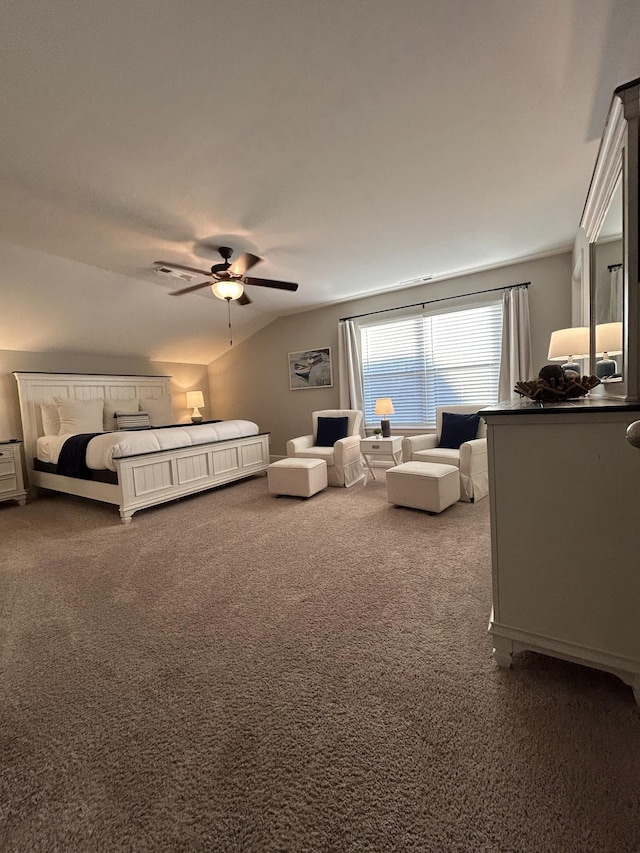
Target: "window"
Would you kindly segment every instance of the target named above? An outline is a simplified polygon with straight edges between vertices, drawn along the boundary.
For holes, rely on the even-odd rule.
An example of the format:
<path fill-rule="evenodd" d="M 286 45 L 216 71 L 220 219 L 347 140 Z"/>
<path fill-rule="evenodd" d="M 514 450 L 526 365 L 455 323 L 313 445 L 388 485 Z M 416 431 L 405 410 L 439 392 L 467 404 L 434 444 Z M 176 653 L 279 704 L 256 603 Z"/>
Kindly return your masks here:
<path fill-rule="evenodd" d="M 497 402 L 500 364 L 502 324 L 502 301 L 494 301 L 480 305 L 407 317 L 398 320 L 373 323 L 360 326 L 365 418 L 365 425 L 378 425 L 379 418 L 373 413 L 377 397 L 392 397 L 395 413 L 391 420 L 394 426 L 418 427 L 435 424 L 435 406 L 462 404 L 483 405 Z"/>

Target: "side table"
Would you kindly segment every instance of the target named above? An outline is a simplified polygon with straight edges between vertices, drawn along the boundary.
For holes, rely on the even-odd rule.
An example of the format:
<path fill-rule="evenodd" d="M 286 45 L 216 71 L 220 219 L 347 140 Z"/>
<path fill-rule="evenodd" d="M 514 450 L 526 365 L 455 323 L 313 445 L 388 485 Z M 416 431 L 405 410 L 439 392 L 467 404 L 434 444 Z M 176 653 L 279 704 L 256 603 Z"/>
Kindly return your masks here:
<path fill-rule="evenodd" d="M 369 437 L 360 441 L 360 448 L 369 472 L 374 480 L 376 478 L 371 462 L 372 459 L 392 459 L 394 465 L 400 464 L 402 460 L 402 441 L 405 436 L 399 435 L 394 435 L 388 438 L 378 437 Z"/>
<path fill-rule="evenodd" d="M 0 501 L 11 500 L 16 500 L 20 506 L 24 506 L 26 502 L 27 492 L 24 486 L 22 462 L 22 442 L 16 439 L 7 441 L 0 441 Z"/>

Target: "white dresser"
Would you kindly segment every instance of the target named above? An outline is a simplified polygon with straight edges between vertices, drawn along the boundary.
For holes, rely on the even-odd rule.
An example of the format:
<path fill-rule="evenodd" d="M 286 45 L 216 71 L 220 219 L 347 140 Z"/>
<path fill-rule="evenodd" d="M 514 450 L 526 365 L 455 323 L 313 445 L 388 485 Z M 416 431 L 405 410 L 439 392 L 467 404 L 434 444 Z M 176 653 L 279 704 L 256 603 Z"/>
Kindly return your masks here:
<path fill-rule="evenodd" d="M 0 441 L 0 501 L 15 500 L 23 507 L 26 502 L 27 491 L 24 486 L 22 460 L 22 442 L 17 440 Z"/>
<path fill-rule="evenodd" d="M 613 672 L 633 687 L 636 699 L 640 705 L 640 451 L 630 445 L 625 436 L 628 424 L 639 419 L 640 404 L 595 399 L 541 407 L 528 401 L 507 403 L 482 410 L 488 427 L 493 589 L 493 608 L 489 627 L 495 660 L 500 666 L 509 667 L 514 652 L 529 649 Z"/>

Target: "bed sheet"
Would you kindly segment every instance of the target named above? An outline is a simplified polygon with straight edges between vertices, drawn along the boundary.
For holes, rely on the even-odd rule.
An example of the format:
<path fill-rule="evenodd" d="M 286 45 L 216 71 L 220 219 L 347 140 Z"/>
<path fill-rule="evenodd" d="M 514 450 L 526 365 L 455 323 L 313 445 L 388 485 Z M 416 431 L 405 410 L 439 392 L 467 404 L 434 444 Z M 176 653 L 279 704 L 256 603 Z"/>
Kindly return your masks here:
<path fill-rule="evenodd" d="M 183 425 L 158 429 L 132 430 L 104 433 L 96 436 L 88 443 L 86 459 L 87 465 L 90 469 L 117 471 L 114 459 L 154 452 L 174 449 L 259 434 L 258 425 L 251 421 L 236 419 L 209 424 Z M 63 444 L 69 436 L 65 435 L 38 437 L 37 442 L 36 454 L 39 461 L 56 464 Z"/>

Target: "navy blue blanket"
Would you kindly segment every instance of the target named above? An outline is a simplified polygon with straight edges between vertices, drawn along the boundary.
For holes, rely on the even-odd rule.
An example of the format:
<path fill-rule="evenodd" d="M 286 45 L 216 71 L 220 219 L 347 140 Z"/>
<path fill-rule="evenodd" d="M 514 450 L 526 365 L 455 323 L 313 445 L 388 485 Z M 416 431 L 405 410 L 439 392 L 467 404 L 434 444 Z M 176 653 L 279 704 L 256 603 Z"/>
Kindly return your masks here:
<path fill-rule="evenodd" d="M 58 459 L 56 469 L 57 474 L 76 478 L 89 479 L 90 470 L 86 464 L 86 449 L 90 440 L 101 433 L 94 433 L 92 434 L 78 434 L 72 435 L 63 443 Z"/>

